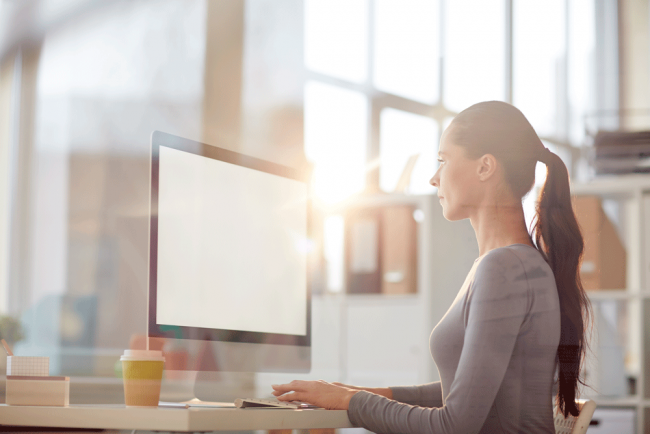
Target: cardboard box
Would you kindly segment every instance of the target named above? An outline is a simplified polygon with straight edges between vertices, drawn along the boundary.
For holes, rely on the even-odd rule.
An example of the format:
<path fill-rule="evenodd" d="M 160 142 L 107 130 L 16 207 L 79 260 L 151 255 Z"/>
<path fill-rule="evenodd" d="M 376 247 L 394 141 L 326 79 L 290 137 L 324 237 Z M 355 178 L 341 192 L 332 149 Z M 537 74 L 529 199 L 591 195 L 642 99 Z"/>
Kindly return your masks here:
<path fill-rule="evenodd" d="M 626 250 L 618 235 L 616 229 L 603 210 L 600 197 L 594 196 L 581 195 L 573 198 L 575 213 L 583 235 L 585 246 L 580 272 L 582 283 L 585 290 L 624 290 L 626 286 Z"/>
<path fill-rule="evenodd" d="M 40 406 L 69 406 L 69 377 L 61 377 L 49 376 L 45 377 L 35 376 L 7 376 L 6 381 L 6 393 L 5 400 L 6 404 L 11 405 Z"/>

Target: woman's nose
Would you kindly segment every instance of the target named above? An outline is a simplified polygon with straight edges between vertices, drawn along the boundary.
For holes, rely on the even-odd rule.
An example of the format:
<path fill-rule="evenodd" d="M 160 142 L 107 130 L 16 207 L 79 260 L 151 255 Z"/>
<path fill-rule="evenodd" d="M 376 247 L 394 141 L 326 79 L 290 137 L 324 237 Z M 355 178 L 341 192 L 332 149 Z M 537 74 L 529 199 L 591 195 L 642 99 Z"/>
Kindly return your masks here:
<path fill-rule="evenodd" d="M 437 187 L 439 187 L 439 184 L 438 179 L 436 175 L 434 175 L 430 180 L 429 182 L 432 186 Z"/>

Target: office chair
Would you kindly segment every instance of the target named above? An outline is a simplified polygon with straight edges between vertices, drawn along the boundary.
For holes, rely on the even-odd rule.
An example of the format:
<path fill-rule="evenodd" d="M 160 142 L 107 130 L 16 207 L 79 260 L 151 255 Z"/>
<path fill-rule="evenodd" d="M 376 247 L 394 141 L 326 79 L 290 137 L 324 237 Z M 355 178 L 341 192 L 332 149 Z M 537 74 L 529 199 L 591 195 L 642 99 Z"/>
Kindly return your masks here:
<path fill-rule="evenodd" d="M 558 411 L 557 404 L 553 409 L 555 430 L 556 434 L 585 434 L 592 418 L 596 405 L 595 401 L 580 399 L 576 400 L 580 412 L 578 417 L 570 415 L 565 419 L 562 413 Z"/>

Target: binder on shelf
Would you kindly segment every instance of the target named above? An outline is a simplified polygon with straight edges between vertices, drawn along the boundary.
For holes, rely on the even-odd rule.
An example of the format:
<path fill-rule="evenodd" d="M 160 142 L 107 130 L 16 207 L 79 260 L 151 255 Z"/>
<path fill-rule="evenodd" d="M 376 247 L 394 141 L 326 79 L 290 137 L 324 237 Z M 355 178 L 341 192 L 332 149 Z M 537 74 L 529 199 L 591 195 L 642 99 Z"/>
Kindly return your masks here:
<path fill-rule="evenodd" d="M 349 211 L 346 216 L 345 229 L 345 245 L 347 292 L 353 294 L 379 293 L 381 282 L 381 253 L 379 248 L 381 241 L 381 210 L 377 208 L 364 208 Z"/>
<path fill-rule="evenodd" d="M 413 216 L 414 210 L 412 206 L 395 206 L 383 209 L 382 260 L 382 270 L 381 293 L 388 294 L 408 294 L 417 292 L 417 225 Z"/>
<path fill-rule="evenodd" d="M 583 286 L 587 290 L 613 289 L 624 290 L 626 286 L 626 251 L 613 224 L 603 211 L 601 198 L 597 196 L 580 195 L 573 198 L 576 216 L 581 229 L 585 245 L 580 274 Z"/>
<path fill-rule="evenodd" d="M 350 210 L 346 216 L 345 231 L 347 292 L 354 294 L 412 294 L 417 292 L 417 224 L 413 216 L 414 207 L 410 205 L 395 205 L 381 207 L 361 208 Z"/>

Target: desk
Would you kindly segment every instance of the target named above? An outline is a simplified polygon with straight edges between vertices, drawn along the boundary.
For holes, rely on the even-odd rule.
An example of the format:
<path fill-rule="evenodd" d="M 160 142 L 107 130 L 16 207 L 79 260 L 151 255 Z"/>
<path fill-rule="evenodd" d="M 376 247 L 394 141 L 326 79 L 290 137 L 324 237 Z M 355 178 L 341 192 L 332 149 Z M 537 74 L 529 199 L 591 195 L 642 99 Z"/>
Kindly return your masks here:
<path fill-rule="evenodd" d="M 186 409 L 168 408 L 127 408 L 123 405 L 72 405 L 65 407 L 9 406 L 0 403 L 0 420 L 2 425 L 100 429 L 167 431 L 215 431 L 296 429 L 348 428 L 352 427 L 345 410 L 297 410 L 275 409 L 195 408 Z"/>

